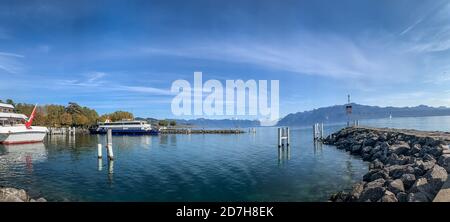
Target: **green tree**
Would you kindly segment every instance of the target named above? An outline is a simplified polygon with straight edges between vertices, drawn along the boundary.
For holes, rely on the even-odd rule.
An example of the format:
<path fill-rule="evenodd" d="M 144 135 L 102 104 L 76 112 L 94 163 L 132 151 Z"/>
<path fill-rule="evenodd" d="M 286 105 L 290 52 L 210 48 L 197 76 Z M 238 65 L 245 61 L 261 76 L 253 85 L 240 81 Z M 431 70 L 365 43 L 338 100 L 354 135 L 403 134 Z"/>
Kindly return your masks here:
<path fill-rule="evenodd" d="M 173 126 L 171 127 L 176 126 L 176 121 L 172 120 L 170 122 L 170 126 Z"/>
<path fill-rule="evenodd" d="M 7 104 L 11 104 L 11 105 L 15 106 L 15 104 L 13 100 L 11 99 L 7 99 L 6 102 Z"/>
<path fill-rule="evenodd" d="M 159 120 L 158 125 L 161 126 L 168 126 L 169 125 L 169 121 L 167 120 Z"/>
<path fill-rule="evenodd" d="M 67 113 L 72 114 L 81 114 L 82 112 L 82 107 L 78 105 L 79 104 L 73 102 L 69 102 L 68 106 L 65 109 Z"/>

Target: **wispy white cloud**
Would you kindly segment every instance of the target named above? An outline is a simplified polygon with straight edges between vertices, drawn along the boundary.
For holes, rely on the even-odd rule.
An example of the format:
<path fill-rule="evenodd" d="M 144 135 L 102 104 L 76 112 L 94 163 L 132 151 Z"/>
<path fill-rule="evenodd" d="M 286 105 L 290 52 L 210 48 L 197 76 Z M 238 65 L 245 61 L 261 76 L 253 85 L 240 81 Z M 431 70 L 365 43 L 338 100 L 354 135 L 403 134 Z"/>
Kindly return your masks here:
<path fill-rule="evenodd" d="M 106 77 L 106 73 L 102 72 L 92 72 L 88 74 L 88 77 L 87 82 L 89 83 L 93 83 L 98 80 L 104 77 L 105 75 Z"/>
<path fill-rule="evenodd" d="M 405 38 L 401 39 L 406 42 L 407 49 L 410 51 L 420 53 L 430 53 L 437 52 L 446 51 L 450 49 L 450 25 L 448 24 L 448 20 L 450 12 L 450 2 L 446 2 L 443 4 L 436 4 L 436 6 L 430 10 L 411 25 L 400 34 L 400 35 Z"/>
<path fill-rule="evenodd" d="M 145 86 L 124 85 L 122 84 L 116 83 L 112 81 L 108 81 L 104 79 L 108 74 L 104 72 L 90 72 L 82 75 L 85 78 L 81 79 L 57 80 L 56 83 L 57 85 L 66 86 L 78 87 L 82 89 L 94 91 L 120 91 L 125 92 L 140 93 L 152 95 L 174 95 L 169 89 L 162 89 L 153 87 Z"/>
<path fill-rule="evenodd" d="M 424 18 L 423 16 L 422 18 L 420 18 L 414 22 L 414 23 L 409 26 L 403 31 L 399 34 L 401 35 L 399 36 L 404 35 L 410 31 L 414 28 L 425 19 Z"/>
<path fill-rule="evenodd" d="M 113 90 L 118 90 L 132 92 L 143 93 L 157 95 L 173 95 L 173 93 L 169 90 L 156 88 L 152 87 L 138 86 L 131 86 L 119 85 L 115 85 L 110 89 Z"/>
<path fill-rule="evenodd" d="M 0 52 L 0 70 L 2 70 L 8 73 L 14 74 L 19 73 L 24 69 L 20 59 L 24 58 L 24 56 L 19 54 L 12 53 L 6 52 Z"/>
<path fill-rule="evenodd" d="M 258 41 L 258 39 L 228 41 L 223 39 L 216 41 L 202 41 L 185 44 L 189 46 L 163 47 L 165 48 L 153 47 L 143 48 L 142 51 L 150 54 L 161 55 L 167 55 L 199 59 L 215 60 L 229 62 L 249 64 L 262 68 L 307 75 L 315 75 L 336 78 L 361 79 L 370 80 L 379 79 L 381 76 L 390 79 L 394 76 L 400 76 L 404 73 L 402 69 L 408 67 L 408 60 L 404 57 L 399 57 L 396 53 L 395 49 L 386 49 L 382 43 L 366 41 L 363 46 L 351 39 L 341 36 L 310 33 L 303 33 L 295 37 L 286 38 L 282 41 L 269 42 L 267 41 Z"/>

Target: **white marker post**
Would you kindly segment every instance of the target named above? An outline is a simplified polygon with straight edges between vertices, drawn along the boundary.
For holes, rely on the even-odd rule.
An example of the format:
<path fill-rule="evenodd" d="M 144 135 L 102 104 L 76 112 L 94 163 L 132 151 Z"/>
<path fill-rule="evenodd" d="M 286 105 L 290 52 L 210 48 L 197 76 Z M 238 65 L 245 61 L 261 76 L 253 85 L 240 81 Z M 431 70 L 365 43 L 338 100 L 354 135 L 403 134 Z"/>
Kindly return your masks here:
<path fill-rule="evenodd" d="M 114 158 L 112 146 L 112 129 L 108 129 L 107 134 L 107 148 L 108 158 L 109 160 L 113 160 Z"/>
<path fill-rule="evenodd" d="M 102 144 L 98 144 L 98 159 L 101 159 L 102 157 Z"/>

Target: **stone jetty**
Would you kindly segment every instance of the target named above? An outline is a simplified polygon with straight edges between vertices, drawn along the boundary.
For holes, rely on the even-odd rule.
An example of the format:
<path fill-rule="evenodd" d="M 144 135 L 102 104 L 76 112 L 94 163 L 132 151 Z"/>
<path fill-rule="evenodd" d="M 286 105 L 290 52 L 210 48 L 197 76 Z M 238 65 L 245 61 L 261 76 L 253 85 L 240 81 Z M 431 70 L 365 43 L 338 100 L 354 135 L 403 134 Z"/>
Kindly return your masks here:
<path fill-rule="evenodd" d="M 47 202 L 45 198 L 40 198 L 34 199 L 29 196 L 25 190 L 21 189 L 12 188 L 4 187 L 0 187 L 0 202 Z"/>
<path fill-rule="evenodd" d="M 429 202 L 436 199 L 450 201 L 450 197 L 444 196 L 436 197 L 437 193 L 444 194 L 445 192 L 439 192 L 448 178 L 448 172 L 450 172 L 450 153 L 449 149 L 450 139 L 450 133 L 434 131 L 428 132 L 412 130 L 381 128 L 357 127 L 347 127 L 329 136 L 322 141 L 326 144 L 334 145 L 339 149 L 345 150 L 354 155 L 360 156 L 363 160 L 369 162 L 369 172 L 363 176 L 363 181 L 356 183 L 351 191 L 341 191 L 331 196 L 330 200 L 338 202 Z"/>
<path fill-rule="evenodd" d="M 245 133 L 245 131 L 238 129 L 190 129 L 174 128 L 170 128 L 168 129 L 160 129 L 159 133 L 160 132 L 162 134 L 240 134 Z"/>

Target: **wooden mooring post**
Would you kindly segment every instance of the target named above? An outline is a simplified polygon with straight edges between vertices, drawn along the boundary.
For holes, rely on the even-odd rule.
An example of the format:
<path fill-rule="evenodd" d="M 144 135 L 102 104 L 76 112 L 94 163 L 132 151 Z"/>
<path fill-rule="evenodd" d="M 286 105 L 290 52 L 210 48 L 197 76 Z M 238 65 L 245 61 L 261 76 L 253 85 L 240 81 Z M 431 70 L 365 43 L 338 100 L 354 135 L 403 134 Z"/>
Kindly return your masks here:
<path fill-rule="evenodd" d="M 113 160 L 114 158 L 112 144 L 112 129 L 108 129 L 107 134 L 107 152 L 108 158 L 109 160 Z"/>
<path fill-rule="evenodd" d="M 315 123 L 313 126 L 313 139 L 314 141 L 319 140 L 324 138 L 324 132 L 323 123 L 319 124 L 320 123 Z"/>
<path fill-rule="evenodd" d="M 98 144 L 98 148 L 97 146 L 98 150 L 98 159 L 102 159 L 102 144 Z"/>
<path fill-rule="evenodd" d="M 286 128 L 278 128 L 278 146 L 279 148 L 285 145 L 288 147 L 290 144 L 290 130 L 287 126 Z"/>

